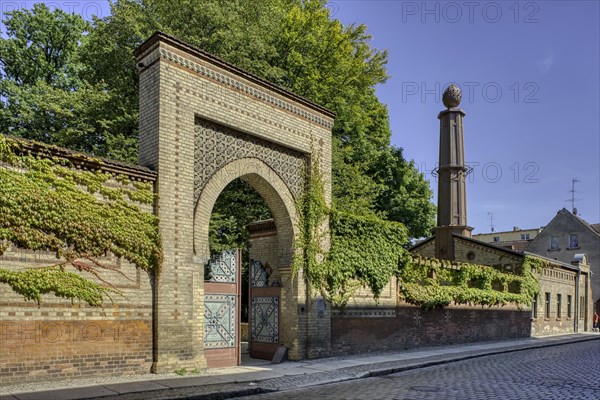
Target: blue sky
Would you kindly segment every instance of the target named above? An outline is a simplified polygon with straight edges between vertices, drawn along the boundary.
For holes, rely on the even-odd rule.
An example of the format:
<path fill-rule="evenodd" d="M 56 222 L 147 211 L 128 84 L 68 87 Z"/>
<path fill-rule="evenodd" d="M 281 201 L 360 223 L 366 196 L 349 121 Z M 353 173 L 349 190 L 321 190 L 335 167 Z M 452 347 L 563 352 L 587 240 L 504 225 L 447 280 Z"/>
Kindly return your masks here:
<path fill-rule="evenodd" d="M 576 207 L 583 218 L 592 223 L 600 221 L 600 1 L 417 1 L 335 0 L 328 3 L 334 17 L 345 23 L 367 24 L 374 48 L 389 50 L 388 72 L 391 78 L 377 89 L 378 96 L 389 108 L 393 144 L 403 148 L 406 159 L 412 159 L 430 182 L 435 194 L 438 185 L 430 172 L 436 165 L 438 154 L 439 124 L 437 114 L 442 110 L 441 91 L 450 82 L 457 82 L 463 89 L 462 107 L 465 111 L 465 144 L 466 160 L 473 168 L 467 183 L 469 225 L 475 227 L 475 233 L 490 231 L 490 212 L 496 231 L 544 226 L 563 206 L 570 210 L 571 180 L 576 177 Z M 92 14 L 106 16 L 109 12 L 108 0 L 92 1 L 46 1 L 50 5 L 91 18 Z M 1 12 L 33 5 L 32 1 L 1 1 Z"/>
<path fill-rule="evenodd" d="M 474 168 L 467 181 L 468 222 L 477 232 L 490 232 L 490 212 L 497 231 L 544 226 L 563 206 L 570 210 L 571 180 L 576 177 L 576 207 L 583 218 L 592 223 L 600 222 L 600 61 L 600 1 L 475 1 L 469 2 L 336 0 L 328 4 L 334 16 L 344 23 L 362 23 L 367 25 L 375 48 L 389 50 L 388 72 L 391 78 L 377 89 L 378 96 L 389 108 L 392 132 L 392 143 L 403 148 L 406 159 L 413 159 L 430 181 L 433 190 L 437 192 L 437 184 L 430 172 L 436 165 L 438 154 L 439 124 L 436 114 L 444 108 L 438 93 L 450 82 L 457 82 L 463 89 L 462 107 L 465 111 L 465 159 Z"/>

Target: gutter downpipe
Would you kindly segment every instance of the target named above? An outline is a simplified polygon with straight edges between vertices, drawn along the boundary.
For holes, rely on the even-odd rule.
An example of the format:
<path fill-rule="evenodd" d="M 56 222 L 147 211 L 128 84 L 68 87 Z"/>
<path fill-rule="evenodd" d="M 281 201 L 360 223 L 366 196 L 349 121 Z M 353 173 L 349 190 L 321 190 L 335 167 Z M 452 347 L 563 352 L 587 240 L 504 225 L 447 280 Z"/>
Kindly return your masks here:
<path fill-rule="evenodd" d="M 581 270 L 579 266 L 578 269 L 576 277 L 575 298 L 576 310 L 576 314 L 574 320 L 574 333 L 578 333 L 580 310 L 579 308 L 581 307 L 580 300 L 579 292 L 580 286 L 580 282 Z"/>

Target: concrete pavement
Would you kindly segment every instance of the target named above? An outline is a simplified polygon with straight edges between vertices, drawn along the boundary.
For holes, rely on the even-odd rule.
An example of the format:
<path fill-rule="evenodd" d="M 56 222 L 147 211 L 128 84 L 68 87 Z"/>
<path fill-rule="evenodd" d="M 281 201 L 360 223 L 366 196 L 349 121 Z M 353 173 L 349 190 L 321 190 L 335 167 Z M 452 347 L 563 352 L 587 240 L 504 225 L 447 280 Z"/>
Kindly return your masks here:
<path fill-rule="evenodd" d="M 562 335 L 497 342 L 468 344 L 416 349 L 407 351 L 358 355 L 296 362 L 288 362 L 274 365 L 267 362 L 254 362 L 253 365 L 207 370 L 197 375 L 177 377 L 162 377 L 144 376 L 144 380 L 119 383 L 107 383 L 75 387 L 78 381 L 72 381 L 61 388 L 53 381 L 53 391 L 43 387 L 36 391 L 26 391 L 8 387 L 0 387 L 0 400 L 41 400 L 51 399 L 60 400 L 83 399 L 125 400 L 142 399 L 146 400 L 183 399 L 223 399 L 325 384 L 388 374 L 495 354 L 594 340 L 600 345 L 600 333 L 582 333 L 580 334 Z"/>

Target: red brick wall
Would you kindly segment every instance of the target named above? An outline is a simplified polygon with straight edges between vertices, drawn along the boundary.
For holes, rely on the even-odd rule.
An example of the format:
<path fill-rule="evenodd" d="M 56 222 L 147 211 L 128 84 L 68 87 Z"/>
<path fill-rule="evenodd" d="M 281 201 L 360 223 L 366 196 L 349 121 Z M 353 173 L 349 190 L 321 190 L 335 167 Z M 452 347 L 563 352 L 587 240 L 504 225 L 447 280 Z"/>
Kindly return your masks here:
<path fill-rule="evenodd" d="M 7 284 L 0 283 L 0 384 L 70 377 L 150 373 L 153 358 L 152 305 L 153 275 L 122 259 L 108 254 L 97 259 L 106 265 L 110 265 L 114 270 L 99 269 L 100 275 L 120 292 L 111 294 L 112 300 L 106 298 L 102 307 L 92 307 L 83 302 L 66 300 L 50 293 L 42 295 L 40 304 L 34 301 L 26 301 Z M 32 268 L 55 265 L 58 261 L 55 253 L 44 251 L 31 251 L 11 245 L 0 256 L 0 268 L 16 271 Z M 96 168 L 113 168 L 134 180 L 152 182 L 154 175 L 150 172 L 106 163 Z M 153 205 L 135 203 L 144 212 L 153 213 Z M 110 179 L 105 184 L 110 187 L 122 187 L 125 183 Z M 89 273 L 81 272 L 82 276 L 103 285 L 106 284 Z M 67 267 L 68 272 L 77 272 L 75 268 Z"/>
<path fill-rule="evenodd" d="M 485 308 L 451 307 L 444 309 L 425 310 L 408 305 L 402 305 L 397 308 L 385 310 L 379 309 L 372 313 L 367 310 L 350 309 L 342 314 L 337 313 L 332 317 L 331 338 L 333 355 L 340 355 L 374 351 L 401 350 L 417 347 L 494 340 L 503 340 L 530 337 L 531 332 L 530 311 L 521 311 L 511 307 Z M 376 315 L 387 315 L 382 317 Z"/>
<path fill-rule="evenodd" d="M 12 383 L 21 381 L 94 375 L 138 373 L 142 371 L 149 372 L 152 362 L 152 342 L 151 319 L 95 320 L 64 320 L 52 320 L 0 321 L 0 375 L 3 383 Z"/>

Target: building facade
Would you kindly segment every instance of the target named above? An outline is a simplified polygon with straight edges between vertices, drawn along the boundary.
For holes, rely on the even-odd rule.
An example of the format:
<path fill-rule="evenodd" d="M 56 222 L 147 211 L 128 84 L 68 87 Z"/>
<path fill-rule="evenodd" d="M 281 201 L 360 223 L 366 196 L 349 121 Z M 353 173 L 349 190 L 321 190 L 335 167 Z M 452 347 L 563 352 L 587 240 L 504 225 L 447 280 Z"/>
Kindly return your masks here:
<path fill-rule="evenodd" d="M 532 241 L 543 229 L 543 227 L 539 228 L 525 229 L 520 229 L 519 227 L 515 227 L 510 231 L 503 231 L 486 233 L 474 234 L 472 237 L 483 242 L 490 243 L 512 242 L 517 241 Z"/>
<path fill-rule="evenodd" d="M 591 286 L 594 306 L 596 310 L 600 310 L 600 234 L 592 225 L 563 207 L 553 218 L 527 248 L 528 252 L 565 263 L 571 263 L 578 254 L 585 254 L 592 273 Z"/>

